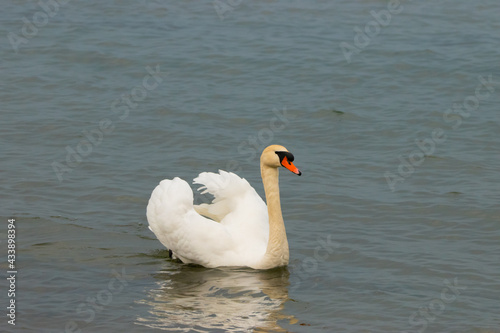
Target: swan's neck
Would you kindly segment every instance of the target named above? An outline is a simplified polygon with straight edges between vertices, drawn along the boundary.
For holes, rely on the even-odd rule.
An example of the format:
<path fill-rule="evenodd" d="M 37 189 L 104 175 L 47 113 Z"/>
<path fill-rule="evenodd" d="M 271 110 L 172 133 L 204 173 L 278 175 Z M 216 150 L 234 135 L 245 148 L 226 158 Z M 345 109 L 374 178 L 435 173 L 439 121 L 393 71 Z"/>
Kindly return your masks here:
<path fill-rule="evenodd" d="M 267 248 L 263 261 L 264 268 L 269 268 L 279 266 L 287 265 L 289 260 L 289 251 L 287 237 L 281 209 L 279 189 L 279 185 L 278 168 L 274 168 L 261 165 L 261 172 L 265 193 L 268 211 L 269 221 L 269 238 Z"/>

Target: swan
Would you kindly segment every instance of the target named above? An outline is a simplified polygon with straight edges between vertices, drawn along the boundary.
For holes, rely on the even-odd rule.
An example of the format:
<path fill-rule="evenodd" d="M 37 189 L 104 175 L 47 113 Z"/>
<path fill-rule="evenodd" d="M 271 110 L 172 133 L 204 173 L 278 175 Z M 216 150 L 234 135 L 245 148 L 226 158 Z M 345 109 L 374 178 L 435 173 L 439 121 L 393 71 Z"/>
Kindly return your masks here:
<path fill-rule="evenodd" d="M 198 264 L 210 268 L 226 266 L 249 267 L 255 269 L 267 269 L 287 265 L 289 261 L 289 248 L 280 205 L 278 168 L 282 166 L 300 177 L 301 171 L 293 164 L 294 156 L 282 145 L 271 145 L 264 149 L 260 158 L 260 167 L 267 205 L 247 181 L 233 173 L 221 170 L 217 173 L 203 172 L 192 182 L 202 186 L 197 190 L 214 195 L 214 201 L 210 204 L 193 205 L 193 192 L 187 182 L 179 178 L 162 180 L 152 193 L 147 206 L 147 217 L 149 228 L 168 250 L 172 257 L 180 259 L 184 263 Z"/>

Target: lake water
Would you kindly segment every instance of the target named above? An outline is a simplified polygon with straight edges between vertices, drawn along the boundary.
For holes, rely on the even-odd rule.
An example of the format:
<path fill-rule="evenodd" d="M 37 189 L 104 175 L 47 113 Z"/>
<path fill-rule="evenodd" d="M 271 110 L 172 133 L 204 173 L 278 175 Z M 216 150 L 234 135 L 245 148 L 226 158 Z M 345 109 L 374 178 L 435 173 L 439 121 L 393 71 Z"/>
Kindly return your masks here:
<path fill-rule="evenodd" d="M 8 219 L 16 219 L 15 296 L 7 296 L 11 281 L 1 278 L 2 310 L 1 332 L 23 332 L 500 332 L 500 115 L 500 5 L 497 0 L 383 1 L 154 1 L 24 1 L 3 1 L 0 16 L 1 54 L 0 131 L 2 191 L 1 272 L 8 278 L 7 243 Z M 282 206 L 292 258 L 288 268 L 265 271 L 246 269 L 209 269 L 175 263 L 147 227 L 146 206 L 151 192 L 160 180 L 177 176 L 189 181 L 203 171 L 234 170 L 263 194 L 258 164 L 260 151 L 270 143 L 283 144 L 293 153 L 302 178 L 282 170 L 280 177 Z M 15 326 L 8 323 L 9 301 L 15 300 Z M 196 194 L 197 203 L 207 199 Z"/>

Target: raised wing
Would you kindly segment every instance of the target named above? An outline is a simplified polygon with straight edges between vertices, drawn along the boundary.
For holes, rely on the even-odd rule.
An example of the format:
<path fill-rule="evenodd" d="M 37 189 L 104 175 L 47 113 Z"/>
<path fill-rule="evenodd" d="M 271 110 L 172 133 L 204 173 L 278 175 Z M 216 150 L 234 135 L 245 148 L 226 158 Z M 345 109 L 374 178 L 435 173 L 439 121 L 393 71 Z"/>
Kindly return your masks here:
<path fill-rule="evenodd" d="M 150 227 L 162 244 L 172 251 L 174 255 L 186 263 L 196 263 L 207 267 L 228 266 L 251 266 L 260 260 L 266 251 L 269 234 L 267 207 L 265 203 L 247 181 L 232 173 L 219 170 L 219 174 L 203 172 L 193 182 L 202 185 L 199 189 L 210 193 L 215 197 L 212 204 L 193 205 L 193 192 L 187 183 L 179 178 L 171 180 L 164 180 L 155 188 L 150 199 L 147 210 L 147 215 Z"/>

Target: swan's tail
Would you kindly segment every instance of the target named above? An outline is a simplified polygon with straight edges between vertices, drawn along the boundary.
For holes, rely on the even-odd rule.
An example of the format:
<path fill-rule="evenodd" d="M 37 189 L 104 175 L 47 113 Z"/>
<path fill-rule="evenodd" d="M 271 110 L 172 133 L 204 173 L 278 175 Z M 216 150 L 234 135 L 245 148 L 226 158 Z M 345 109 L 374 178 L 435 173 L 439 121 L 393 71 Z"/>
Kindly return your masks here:
<path fill-rule="evenodd" d="M 208 267 L 215 267 L 221 265 L 216 261 L 224 254 L 235 247 L 234 241 L 223 225 L 210 220 L 196 213 L 193 206 L 193 193 L 188 183 L 177 177 L 171 180 L 163 180 L 153 191 L 147 207 L 147 217 L 150 229 L 164 246 L 171 251 L 171 256 L 181 260 L 185 263 L 196 263 Z"/>
<path fill-rule="evenodd" d="M 159 185 L 153 191 L 147 207 L 147 217 L 149 224 L 149 228 L 167 248 L 171 249 L 170 245 L 166 244 L 167 240 L 161 239 L 161 235 L 170 234 L 176 230 L 182 222 L 182 217 L 186 215 L 189 211 L 193 209 L 193 193 L 187 182 L 177 177 L 171 180 L 166 179 L 161 181 Z"/>

